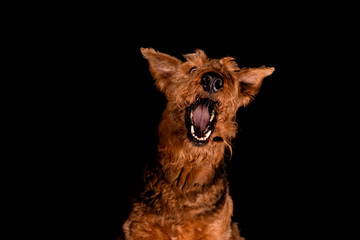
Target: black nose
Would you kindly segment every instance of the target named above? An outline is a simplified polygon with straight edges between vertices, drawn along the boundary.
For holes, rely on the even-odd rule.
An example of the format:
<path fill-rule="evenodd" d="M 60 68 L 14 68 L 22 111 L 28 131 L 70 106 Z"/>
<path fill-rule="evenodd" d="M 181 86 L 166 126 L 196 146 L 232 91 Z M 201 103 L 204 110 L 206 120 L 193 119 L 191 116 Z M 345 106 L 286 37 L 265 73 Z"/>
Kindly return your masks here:
<path fill-rule="evenodd" d="M 224 85 L 224 81 L 220 75 L 220 74 L 213 72 L 207 72 L 209 73 L 205 73 L 201 78 L 200 84 L 203 86 L 204 90 L 208 92 L 209 93 L 215 93 L 219 91 Z"/>
<path fill-rule="evenodd" d="M 224 82 L 222 77 L 218 73 L 212 72 L 207 72 L 209 73 L 205 73 L 201 78 L 201 82 L 199 83 L 203 86 L 204 90 L 208 92 L 209 93 L 215 93 L 219 91 L 223 86 Z"/>

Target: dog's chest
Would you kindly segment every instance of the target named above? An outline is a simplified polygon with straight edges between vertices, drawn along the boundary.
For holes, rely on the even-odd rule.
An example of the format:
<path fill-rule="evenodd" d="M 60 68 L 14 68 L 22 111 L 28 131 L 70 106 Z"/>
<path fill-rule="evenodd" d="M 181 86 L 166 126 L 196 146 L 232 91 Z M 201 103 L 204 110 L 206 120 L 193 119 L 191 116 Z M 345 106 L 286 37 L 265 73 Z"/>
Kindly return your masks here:
<path fill-rule="evenodd" d="M 169 229 L 171 229 L 171 233 L 170 235 L 172 240 L 185 240 L 189 239 L 200 240 L 223 240 L 230 239 L 231 233 L 230 223 L 231 223 L 232 202 L 231 198 L 227 195 L 225 204 L 212 215 L 203 216 L 199 216 L 195 218 L 190 218 L 177 223 L 173 223 Z"/>

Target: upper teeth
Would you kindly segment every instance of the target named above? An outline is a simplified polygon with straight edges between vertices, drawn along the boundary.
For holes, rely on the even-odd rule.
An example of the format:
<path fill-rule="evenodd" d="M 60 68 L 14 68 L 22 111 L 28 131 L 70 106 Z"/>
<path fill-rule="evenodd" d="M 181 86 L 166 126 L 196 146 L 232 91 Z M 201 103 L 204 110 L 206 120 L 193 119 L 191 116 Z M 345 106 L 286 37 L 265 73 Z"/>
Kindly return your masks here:
<path fill-rule="evenodd" d="M 212 114 L 210 118 L 210 122 L 212 122 L 215 116 L 214 110 L 213 109 Z"/>

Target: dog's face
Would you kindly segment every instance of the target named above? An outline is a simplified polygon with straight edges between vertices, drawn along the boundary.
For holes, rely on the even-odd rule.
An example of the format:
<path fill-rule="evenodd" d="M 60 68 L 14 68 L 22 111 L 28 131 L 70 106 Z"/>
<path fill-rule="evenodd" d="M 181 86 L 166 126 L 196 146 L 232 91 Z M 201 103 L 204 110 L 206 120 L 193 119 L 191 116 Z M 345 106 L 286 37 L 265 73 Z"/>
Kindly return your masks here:
<path fill-rule="evenodd" d="M 197 147 L 208 146 L 212 143 L 223 141 L 229 142 L 236 135 L 237 127 L 235 119 L 236 113 L 239 107 L 247 105 L 258 91 L 263 79 L 272 74 L 274 68 L 263 67 L 259 68 L 239 68 L 233 57 L 225 57 L 221 59 L 209 59 L 202 50 L 198 50 L 194 53 L 184 55 L 186 61 L 182 61 L 176 58 L 163 53 L 158 52 L 150 48 L 141 48 L 142 55 L 149 61 L 150 71 L 155 80 L 155 84 L 159 90 L 165 94 L 168 101 L 167 107 L 163 115 L 163 119 L 161 124 L 163 137 L 166 139 L 172 139 L 175 135 L 178 141 L 186 141 Z"/>

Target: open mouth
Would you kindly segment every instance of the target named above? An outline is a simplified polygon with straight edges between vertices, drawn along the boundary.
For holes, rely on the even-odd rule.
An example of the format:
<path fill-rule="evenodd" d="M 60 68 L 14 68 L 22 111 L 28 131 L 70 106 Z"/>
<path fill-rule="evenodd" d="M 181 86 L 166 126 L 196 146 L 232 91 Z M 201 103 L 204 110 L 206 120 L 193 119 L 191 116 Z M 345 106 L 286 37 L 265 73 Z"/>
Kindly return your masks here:
<path fill-rule="evenodd" d="M 185 122 L 188 132 L 188 138 L 197 146 L 202 146 L 206 145 L 209 141 L 209 139 L 214 130 L 217 116 L 215 109 L 216 102 L 210 99 L 206 98 L 202 98 L 197 100 L 192 104 L 186 108 L 185 117 Z"/>

